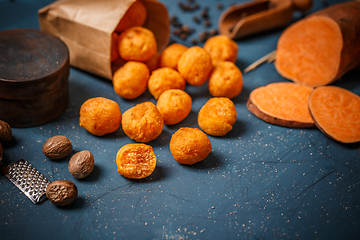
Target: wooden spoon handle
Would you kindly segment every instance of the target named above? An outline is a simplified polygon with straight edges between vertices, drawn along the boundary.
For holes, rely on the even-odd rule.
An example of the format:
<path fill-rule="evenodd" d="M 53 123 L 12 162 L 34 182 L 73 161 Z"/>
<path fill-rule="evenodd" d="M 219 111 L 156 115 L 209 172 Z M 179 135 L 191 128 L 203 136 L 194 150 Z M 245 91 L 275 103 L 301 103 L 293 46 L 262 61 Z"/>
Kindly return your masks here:
<path fill-rule="evenodd" d="M 293 5 L 294 9 L 300 11 L 305 12 L 311 9 L 312 5 L 313 5 L 313 1 L 311 0 L 293 0 Z"/>

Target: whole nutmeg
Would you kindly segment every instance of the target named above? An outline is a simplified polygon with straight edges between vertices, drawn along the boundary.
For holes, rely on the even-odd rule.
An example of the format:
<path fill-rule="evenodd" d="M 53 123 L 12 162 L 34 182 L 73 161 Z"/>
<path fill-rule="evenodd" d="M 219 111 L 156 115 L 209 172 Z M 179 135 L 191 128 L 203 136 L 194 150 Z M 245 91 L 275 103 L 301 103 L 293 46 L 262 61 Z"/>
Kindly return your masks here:
<path fill-rule="evenodd" d="M 73 182 L 66 180 L 58 180 L 49 184 L 46 189 L 46 195 L 49 200 L 54 204 L 58 206 L 66 206 L 70 204 L 75 201 L 76 197 L 77 199 L 78 191 L 76 186 Z"/>
<path fill-rule="evenodd" d="M 63 158 L 69 155 L 72 151 L 72 144 L 70 140 L 66 137 L 61 135 L 57 135 L 48 139 L 44 144 L 42 148 L 42 150 L 45 156 L 53 160 L 55 160 Z"/>
<path fill-rule="evenodd" d="M 2 120 L 0 120 L 0 142 L 9 142 L 12 138 L 12 130 L 9 124 L 6 122 Z"/>
<path fill-rule="evenodd" d="M 94 158 L 90 151 L 84 150 L 82 151 L 77 153 L 72 156 L 69 162 L 68 168 L 70 173 L 76 178 L 81 179 L 87 177 L 94 169 Z"/>

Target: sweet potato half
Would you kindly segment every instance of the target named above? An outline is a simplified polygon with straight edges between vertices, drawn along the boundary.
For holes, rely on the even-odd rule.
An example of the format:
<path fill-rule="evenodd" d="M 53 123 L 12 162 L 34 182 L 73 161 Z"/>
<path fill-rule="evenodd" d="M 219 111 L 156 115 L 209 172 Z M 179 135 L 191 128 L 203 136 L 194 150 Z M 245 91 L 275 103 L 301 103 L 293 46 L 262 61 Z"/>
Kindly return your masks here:
<path fill-rule="evenodd" d="M 247 103 L 247 107 L 249 111 L 259 118 L 269 123 L 281 126 L 295 128 L 306 128 L 315 127 L 314 122 L 310 114 L 308 106 L 308 99 L 314 88 L 290 82 L 279 82 L 277 83 L 272 83 L 262 87 L 255 89 L 251 92 Z"/>
<path fill-rule="evenodd" d="M 275 67 L 279 74 L 286 78 L 295 82 L 314 87 L 327 85 L 338 79 L 344 74 L 350 70 L 360 65 L 360 0 L 355 1 L 350 1 L 334 5 L 314 13 L 291 25 L 282 33 L 277 43 Z"/>
<path fill-rule="evenodd" d="M 315 89 L 311 94 L 309 100 L 309 105 L 310 113 L 313 118 L 316 125 L 319 129 L 331 138 L 342 143 L 354 143 L 360 141 L 360 97 L 349 90 L 334 86 L 323 86 Z"/>

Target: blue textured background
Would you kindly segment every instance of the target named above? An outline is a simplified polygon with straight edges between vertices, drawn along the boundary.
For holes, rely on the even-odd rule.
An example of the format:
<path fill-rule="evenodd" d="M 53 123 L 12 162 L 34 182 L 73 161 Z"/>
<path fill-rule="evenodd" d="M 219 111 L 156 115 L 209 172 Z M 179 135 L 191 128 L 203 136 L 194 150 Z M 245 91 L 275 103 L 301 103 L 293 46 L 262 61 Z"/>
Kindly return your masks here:
<path fill-rule="evenodd" d="M 13 128 L 13 142 L 4 145 L 5 161 L 14 162 L 22 158 L 30 162 L 51 181 L 65 179 L 73 181 L 79 189 L 79 198 L 71 205 L 64 208 L 57 207 L 48 201 L 35 205 L 6 178 L 0 174 L 0 239 L 226 239 L 360 239 L 360 205 L 360 144 L 341 144 L 330 139 L 317 129 L 290 129 L 267 124 L 251 114 L 245 106 L 250 92 L 255 88 L 275 81 L 286 81 L 276 71 L 273 64 L 265 64 L 243 76 L 244 86 L 242 93 L 233 100 L 238 114 L 234 129 L 224 137 L 209 137 L 213 147 L 211 154 L 202 162 L 192 166 L 179 165 L 173 158 L 168 147 L 171 135 L 181 126 L 197 127 L 197 112 L 210 97 L 206 84 L 200 87 L 187 86 L 186 90 L 193 98 L 192 112 L 184 121 L 174 126 L 165 126 L 162 134 L 155 140 L 149 143 L 153 147 L 158 160 L 155 172 L 148 178 L 141 180 L 128 180 L 116 172 L 115 156 L 120 146 L 134 142 L 124 134 L 121 128 L 112 134 L 100 138 L 92 135 L 78 125 L 80 105 L 90 97 L 102 96 L 117 101 L 123 112 L 138 103 L 145 101 L 155 102 L 148 91 L 136 100 L 125 100 L 116 95 L 109 81 L 72 67 L 69 79 L 70 102 L 66 112 L 56 120 L 41 126 L 29 128 Z M 67 136 L 73 142 L 74 152 L 88 149 L 95 156 L 95 170 L 89 177 L 82 180 L 75 179 L 69 172 L 67 166 L 70 156 L 60 161 L 51 161 L 44 156 L 41 149 L 44 142 L 50 137 L 58 134 Z M 37 10 L 53 1 L 47 0 L 18 0 L 10 1 L 0 0 L 0 30 L 16 28 L 28 28 L 39 29 Z M 243 71 L 246 66 L 275 49 L 277 40 L 283 29 L 279 29 L 237 41 L 239 48 L 237 66 Z M 181 22 L 197 30 L 184 42 L 172 35 L 172 39 L 189 46 L 193 38 L 206 28 L 193 22 L 192 16 L 199 15 L 204 6 L 209 6 L 213 29 L 217 27 L 217 21 L 222 11 L 235 1 L 197 1 L 202 9 L 191 13 L 183 13 L 178 6 L 178 1 L 163 0 L 169 11 L 170 16 L 176 15 Z M 360 70 L 353 70 L 334 84 L 348 89 L 360 95 Z M 341 1 L 316 1 L 312 11 L 324 8 L 324 3 L 333 4 Z M 221 11 L 215 7 L 220 2 L 225 6 Z M 295 13 L 294 22 L 301 16 Z"/>

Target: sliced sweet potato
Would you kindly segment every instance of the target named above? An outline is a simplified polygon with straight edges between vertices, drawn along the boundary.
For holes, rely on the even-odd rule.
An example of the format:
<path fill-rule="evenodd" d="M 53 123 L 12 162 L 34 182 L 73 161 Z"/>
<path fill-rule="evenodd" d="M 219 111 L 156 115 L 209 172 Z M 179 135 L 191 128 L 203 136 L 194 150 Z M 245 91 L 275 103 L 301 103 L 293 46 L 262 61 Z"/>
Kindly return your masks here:
<path fill-rule="evenodd" d="M 272 83 L 254 90 L 250 94 L 247 104 L 249 111 L 259 118 L 269 123 L 285 127 L 300 128 L 306 128 L 315 127 L 314 122 L 309 112 L 308 105 L 309 96 L 313 89 L 312 87 L 289 82 L 279 82 L 277 83 Z"/>
<path fill-rule="evenodd" d="M 352 143 L 360 141 L 360 97 L 349 90 L 334 86 L 323 86 L 315 89 L 311 94 L 309 100 L 309 109 L 316 125 L 319 129 L 331 138 L 342 143 Z"/>
<path fill-rule="evenodd" d="M 350 70 L 360 65 L 360 1 L 348 1 L 348 2 L 337 4 L 316 12 L 289 26 L 281 35 L 277 44 L 275 66 L 280 75 L 292 81 L 314 87 L 327 85 L 333 82 Z"/>

